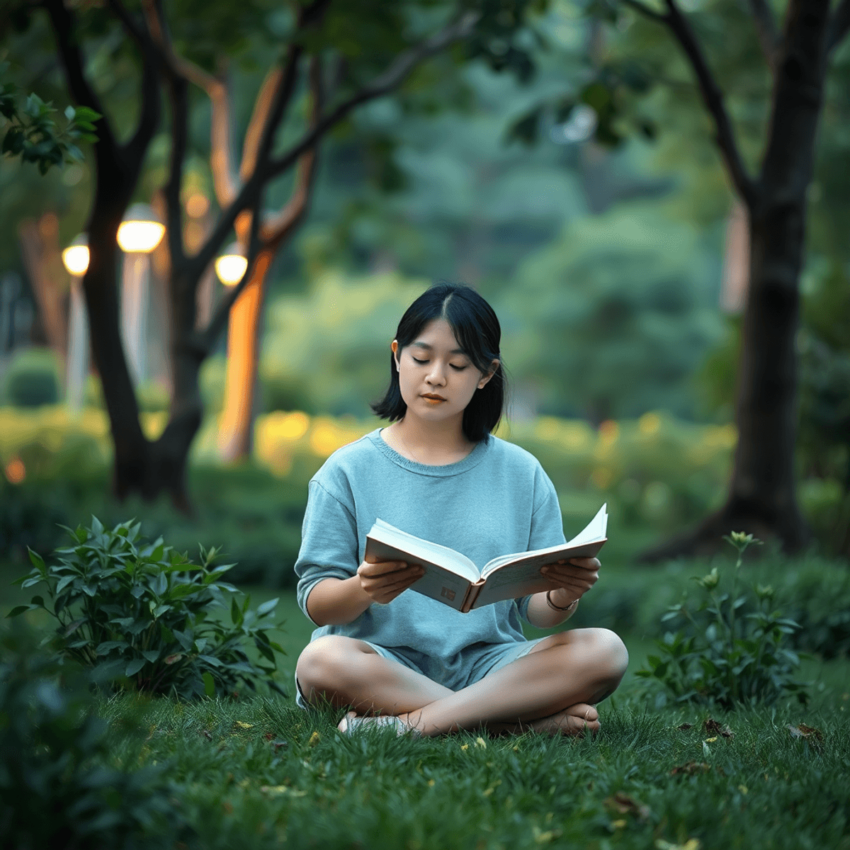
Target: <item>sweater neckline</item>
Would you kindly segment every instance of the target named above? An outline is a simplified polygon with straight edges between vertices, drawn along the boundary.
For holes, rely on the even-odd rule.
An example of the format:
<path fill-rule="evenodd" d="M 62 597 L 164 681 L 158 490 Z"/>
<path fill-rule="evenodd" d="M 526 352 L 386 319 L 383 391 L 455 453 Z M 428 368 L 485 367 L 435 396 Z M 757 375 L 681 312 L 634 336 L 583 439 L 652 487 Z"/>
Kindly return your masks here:
<path fill-rule="evenodd" d="M 469 454 L 457 462 L 439 466 L 423 464 L 412 460 L 402 455 L 390 446 L 381 436 L 382 428 L 378 428 L 366 435 L 375 447 L 392 462 L 401 467 L 414 473 L 434 477 L 449 477 L 463 473 L 477 466 L 484 458 L 490 447 L 492 440 L 490 436 L 477 443 Z"/>

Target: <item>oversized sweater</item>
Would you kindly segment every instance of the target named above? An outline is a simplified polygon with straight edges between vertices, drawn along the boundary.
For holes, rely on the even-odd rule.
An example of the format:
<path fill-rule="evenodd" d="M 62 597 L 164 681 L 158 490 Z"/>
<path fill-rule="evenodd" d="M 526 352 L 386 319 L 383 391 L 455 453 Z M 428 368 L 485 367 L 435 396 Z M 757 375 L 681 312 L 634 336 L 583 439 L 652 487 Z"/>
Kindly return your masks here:
<path fill-rule="evenodd" d="M 556 545 L 565 541 L 556 490 L 536 459 L 523 449 L 493 436 L 477 444 L 469 455 L 457 463 L 441 466 L 425 465 L 409 460 L 390 447 L 376 430 L 332 454 L 310 482 L 308 504 L 303 523 L 301 548 L 295 567 L 298 578 L 297 596 L 299 605 L 308 616 L 306 601 L 315 584 L 327 578 L 347 579 L 354 575 L 363 559 L 366 536 L 377 517 L 409 533 L 462 552 L 481 568 L 492 557 Z M 311 638 L 332 634 L 356 638 L 426 659 L 431 678 L 446 681 L 454 679 L 466 662 L 464 652 L 469 647 L 523 641 L 520 616 L 527 617 L 528 597 L 496 603 L 462 614 L 409 588 L 388 604 L 374 603 L 351 623 L 318 627 Z"/>

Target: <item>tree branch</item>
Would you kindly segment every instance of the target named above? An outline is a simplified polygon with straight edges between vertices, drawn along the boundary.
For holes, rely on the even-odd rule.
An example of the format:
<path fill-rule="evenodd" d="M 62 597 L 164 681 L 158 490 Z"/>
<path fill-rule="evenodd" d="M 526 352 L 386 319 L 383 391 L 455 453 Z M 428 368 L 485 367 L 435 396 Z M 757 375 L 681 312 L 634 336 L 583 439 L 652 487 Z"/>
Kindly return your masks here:
<path fill-rule="evenodd" d="M 829 54 L 840 44 L 847 35 L 850 30 L 850 0 L 842 0 L 833 13 L 830 22 L 827 38 L 827 54 Z"/>
<path fill-rule="evenodd" d="M 289 200 L 281 212 L 262 226 L 260 233 L 265 247 L 275 249 L 282 243 L 302 219 L 308 206 L 314 180 L 318 158 L 318 147 L 314 146 L 303 154 L 298 162 L 295 187 Z M 309 74 L 311 98 L 311 126 L 315 127 L 321 119 L 324 95 L 322 62 L 319 56 L 311 58 Z"/>
<path fill-rule="evenodd" d="M 141 106 L 137 127 L 132 136 L 122 149 L 128 153 L 134 168 L 138 169 L 146 151 L 159 125 L 160 111 L 160 99 L 158 71 L 159 60 L 149 30 L 139 28 L 119 0 L 108 0 L 108 5 L 130 36 L 137 44 L 142 54 Z"/>
<path fill-rule="evenodd" d="M 308 150 L 299 160 L 295 186 L 291 196 L 283 210 L 269 222 L 262 224 L 259 200 L 252 213 L 249 247 L 247 251 L 248 266 L 242 280 L 237 286 L 230 289 L 219 303 L 207 327 L 202 333 L 203 345 L 207 348 L 212 346 L 223 329 L 232 306 L 250 279 L 251 271 L 258 254 L 262 251 L 274 252 L 300 222 L 306 212 L 316 171 L 318 153 L 316 147 Z M 320 120 L 323 107 L 323 92 L 322 65 L 319 57 L 312 57 L 309 72 L 311 99 L 311 124 L 315 125 Z"/>
<path fill-rule="evenodd" d="M 298 60 L 302 50 L 291 44 L 283 65 L 272 68 L 266 76 L 255 101 L 254 108 L 245 136 L 240 172 L 241 179 L 246 179 L 255 170 L 264 136 L 268 133 L 270 114 L 274 105 L 279 111 L 282 118 L 289 101 L 293 94 Z"/>
<path fill-rule="evenodd" d="M 45 0 L 44 5 L 48 13 L 56 39 L 58 49 L 71 95 L 78 105 L 92 108 L 102 116 L 97 122 L 98 144 L 94 146 L 96 159 L 104 151 L 108 151 L 112 157 L 118 149 L 117 140 L 100 100 L 85 75 L 83 58 L 75 35 L 78 31 L 78 22 L 75 13 L 69 10 L 62 0 Z"/>
<path fill-rule="evenodd" d="M 185 77 L 176 72 L 173 47 L 165 22 L 159 0 L 143 0 L 142 9 L 151 39 L 158 52 L 158 58 L 165 70 L 171 110 L 171 154 L 168 180 L 164 190 L 168 226 L 166 230 L 170 260 L 173 267 L 185 259 L 183 240 L 183 211 L 181 201 L 182 178 L 188 143 L 188 84 Z"/>
<path fill-rule="evenodd" d="M 734 131 L 723 101 L 723 95 L 708 65 L 702 50 L 694 35 L 693 31 L 674 0 L 665 0 L 668 12 L 664 20 L 679 42 L 695 73 L 703 101 L 714 122 L 716 133 L 716 141 L 726 165 L 733 183 L 744 203 L 751 207 L 754 202 L 756 191 L 755 184 L 747 172 L 741 157 L 735 138 Z"/>
<path fill-rule="evenodd" d="M 666 23 L 667 17 L 665 14 L 657 11 L 648 6 L 640 0 L 621 0 L 623 5 L 630 8 L 642 16 L 654 21 L 661 23 Z"/>
<path fill-rule="evenodd" d="M 451 44 L 468 36 L 479 19 L 479 13 L 465 13 L 460 20 L 447 26 L 417 46 L 400 54 L 385 72 L 375 79 L 371 85 L 365 87 L 340 104 L 303 135 L 301 139 L 284 154 L 271 162 L 268 177 L 273 177 L 289 169 L 305 151 L 313 147 L 324 134 L 343 119 L 356 107 L 365 102 L 386 95 L 400 85 L 419 63 L 441 51 Z"/>
<path fill-rule="evenodd" d="M 772 9 L 767 0 L 747 0 L 753 18 L 760 46 L 771 71 L 775 71 L 778 63 L 778 57 L 781 46 L 781 36 Z"/>

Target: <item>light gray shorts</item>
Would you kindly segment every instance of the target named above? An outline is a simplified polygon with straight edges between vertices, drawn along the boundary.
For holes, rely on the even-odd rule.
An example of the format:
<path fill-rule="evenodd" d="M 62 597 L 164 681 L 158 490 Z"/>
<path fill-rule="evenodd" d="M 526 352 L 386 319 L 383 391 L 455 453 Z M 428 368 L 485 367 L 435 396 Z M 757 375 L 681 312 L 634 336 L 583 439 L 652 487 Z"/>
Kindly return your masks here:
<path fill-rule="evenodd" d="M 452 690 L 459 690 L 478 681 L 528 654 L 538 643 L 546 638 L 488 645 L 477 648 L 467 668 L 468 672 L 463 682 L 453 684 Z M 362 641 L 367 644 L 380 656 L 396 662 L 423 675 L 428 675 L 414 660 L 402 653 L 367 641 Z M 296 692 L 296 704 L 304 710 L 310 707 L 303 695 L 297 677 L 294 673 Z"/>

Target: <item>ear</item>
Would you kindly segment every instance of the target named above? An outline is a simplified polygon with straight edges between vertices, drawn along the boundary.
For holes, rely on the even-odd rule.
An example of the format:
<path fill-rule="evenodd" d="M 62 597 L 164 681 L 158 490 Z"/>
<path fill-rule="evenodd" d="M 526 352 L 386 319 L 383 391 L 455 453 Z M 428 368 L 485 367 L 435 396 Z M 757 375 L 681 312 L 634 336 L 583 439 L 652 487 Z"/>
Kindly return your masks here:
<path fill-rule="evenodd" d="M 483 389 L 495 374 L 499 368 L 500 364 L 500 360 L 494 359 L 491 363 L 490 368 L 486 375 L 483 375 L 481 379 L 478 383 L 478 389 Z"/>
<path fill-rule="evenodd" d="M 391 344 L 391 350 L 394 358 L 397 372 L 400 369 L 398 356 L 399 348 L 398 343 L 396 339 L 394 339 Z"/>

